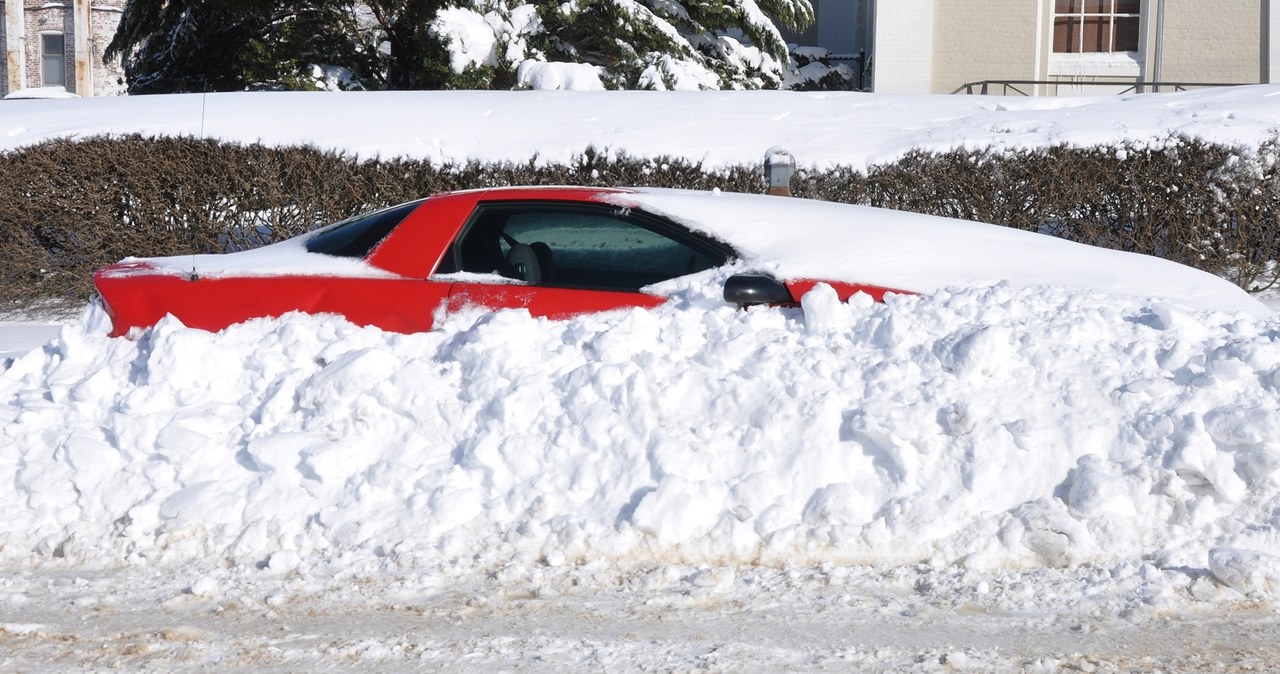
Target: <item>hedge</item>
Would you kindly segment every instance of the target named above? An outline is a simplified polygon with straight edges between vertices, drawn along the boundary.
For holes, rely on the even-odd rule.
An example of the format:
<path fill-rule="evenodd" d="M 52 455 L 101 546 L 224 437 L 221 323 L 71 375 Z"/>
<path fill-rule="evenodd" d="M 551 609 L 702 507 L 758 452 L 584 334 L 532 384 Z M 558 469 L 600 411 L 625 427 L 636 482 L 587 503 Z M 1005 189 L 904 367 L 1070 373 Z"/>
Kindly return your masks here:
<path fill-rule="evenodd" d="M 446 190 L 517 184 L 634 185 L 759 192 L 765 187 L 757 165 L 710 170 L 687 160 L 607 157 L 590 150 L 567 165 L 527 163 L 437 165 L 410 159 L 359 160 L 342 153 L 311 148 L 231 144 L 209 139 L 128 136 L 51 141 L 7 153 L 0 162 L 0 313 L 64 312 L 81 305 L 92 293 L 91 270 L 125 257 L 220 252 L 267 244 L 363 211 Z M 996 223 L 1102 246 L 1158 255 L 1216 273 L 1254 291 L 1274 282 L 1272 261 L 1280 257 L 1280 178 L 1277 174 L 1277 140 L 1245 150 L 1175 136 L 1158 143 L 1010 151 L 964 150 L 942 153 L 911 152 L 894 163 L 859 169 L 799 170 L 792 183 L 795 196 L 877 206 Z"/>

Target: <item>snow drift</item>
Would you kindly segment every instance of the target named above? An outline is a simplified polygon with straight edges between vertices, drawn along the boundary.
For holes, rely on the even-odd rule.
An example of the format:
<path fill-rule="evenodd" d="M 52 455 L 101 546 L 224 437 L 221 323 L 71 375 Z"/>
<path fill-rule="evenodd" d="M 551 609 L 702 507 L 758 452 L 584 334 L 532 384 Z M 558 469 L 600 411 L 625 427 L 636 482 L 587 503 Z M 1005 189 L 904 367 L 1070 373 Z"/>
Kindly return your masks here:
<path fill-rule="evenodd" d="M 352 570 L 398 568 L 469 571 L 515 562 L 557 564 L 592 558 L 772 563 L 933 561 L 985 568 L 1142 561 L 1172 567 L 1205 568 L 1243 592 L 1267 592 L 1280 577 L 1280 331 L 1272 320 L 1057 288 L 972 287 L 871 303 L 858 296 L 845 305 L 821 285 L 795 310 L 733 310 L 710 300 L 712 283 L 665 307 L 547 322 L 520 311 L 452 316 L 431 334 L 400 335 L 359 328 L 334 318 L 297 315 L 239 325 L 214 335 L 167 320 L 134 340 L 105 338 L 106 318 L 96 307 L 49 345 L 17 359 L 0 377 L 0 480 L 12 487 L 0 494 L 0 559 L 15 565 L 60 558 L 77 564 L 217 560 L 283 571 L 338 560 Z"/>
<path fill-rule="evenodd" d="M 465 161 L 569 164 L 590 147 L 609 157 L 624 153 L 635 158 L 683 158 L 713 169 L 736 165 L 758 166 L 767 147 L 782 145 L 805 167 L 849 166 L 856 169 L 897 160 L 911 150 L 942 152 L 963 148 L 1022 149 L 1065 145 L 1080 147 L 1114 144 L 1161 148 L 1180 135 L 1251 151 L 1275 137 L 1280 126 L 1280 85 L 1256 85 L 1173 93 L 1051 98 L 1039 97 L 943 96 L 838 92 L 727 91 L 713 92 L 580 91 L 259 92 L 112 97 L 24 102 L 0 107 L 0 150 L 10 150 L 57 138 L 109 135 L 188 136 L 276 146 L 302 145 L 343 151 L 364 159 L 407 157 L 442 163 Z"/>

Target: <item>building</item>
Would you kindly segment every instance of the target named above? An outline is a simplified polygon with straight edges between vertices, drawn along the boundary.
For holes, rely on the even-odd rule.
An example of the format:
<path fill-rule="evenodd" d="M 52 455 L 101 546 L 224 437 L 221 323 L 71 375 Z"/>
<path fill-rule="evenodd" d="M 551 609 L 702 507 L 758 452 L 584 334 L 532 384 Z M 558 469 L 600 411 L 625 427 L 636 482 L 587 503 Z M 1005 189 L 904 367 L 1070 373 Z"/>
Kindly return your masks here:
<path fill-rule="evenodd" d="M 996 94 L 1061 95 L 1155 89 L 1142 83 L 1280 83 L 1280 0 L 960 0 L 813 0 L 818 25 L 797 38 L 841 54 L 866 51 L 868 79 L 874 91 L 904 93 L 947 93 L 969 90 Z"/>
<path fill-rule="evenodd" d="M 123 73 L 119 64 L 104 64 L 103 53 L 114 34 L 125 0 L 68 0 L 64 2 L 37 0 L 0 0 L 4 19 L 0 26 L 0 64 L 6 76 L 0 82 L 0 97 L 21 89 L 56 88 L 83 96 L 117 95 L 124 92 Z"/>

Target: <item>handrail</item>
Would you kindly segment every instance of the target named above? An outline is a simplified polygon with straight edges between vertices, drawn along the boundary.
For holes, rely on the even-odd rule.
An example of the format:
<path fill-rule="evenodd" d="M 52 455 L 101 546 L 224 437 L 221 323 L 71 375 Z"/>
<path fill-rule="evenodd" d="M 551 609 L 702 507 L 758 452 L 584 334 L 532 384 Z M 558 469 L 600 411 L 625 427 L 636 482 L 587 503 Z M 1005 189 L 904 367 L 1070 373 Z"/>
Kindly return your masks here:
<path fill-rule="evenodd" d="M 970 95 L 975 95 L 974 89 L 979 88 L 978 95 L 989 95 L 989 89 L 994 86 L 1002 87 L 1003 95 L 1008 95 L 1010 90 L 1024 96 L 1030 95 L 1016 87 L 1021 86 L 1049 85 L 1054 87 L 1063 86 L 1119 86 L 1124 88 L 1117 94 L 1123 94 L 1135 91 L 1139 93 L 1158 92 L 1164 87 L 1171 88 L 1175 91 L 1184 91 L 1188 88 L 1240 86 L 1255 83 L 1243 82 L 1226 83 L 1221 82 L 1138 81 L 1126 80 L 1090 80 L 1086 81 L 1078 80 L 981 80 L 964 84 L 950 93 L 955 94 L 963 93 Z M 1146 92 L 1141 90 L 1147 88 Z"/>

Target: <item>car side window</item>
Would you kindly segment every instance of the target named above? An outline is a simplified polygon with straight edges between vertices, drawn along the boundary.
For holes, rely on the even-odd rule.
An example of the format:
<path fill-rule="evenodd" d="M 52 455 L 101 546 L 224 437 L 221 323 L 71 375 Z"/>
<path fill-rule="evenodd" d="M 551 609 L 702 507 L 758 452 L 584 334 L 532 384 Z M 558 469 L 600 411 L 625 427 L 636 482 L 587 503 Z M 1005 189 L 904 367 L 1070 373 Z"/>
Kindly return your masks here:
<path fill-rule="evenodd" d="M 456 248 L 461 271 L 501 274 L 537 285 L 635 291 L 644 286 L 723 265 L 729 257 L 729 249 L 713 241 L 704 240 L 659 219 L 619 207 L 546 203 L 482 205 Z"/>
<path fill-rule="evenodd" d="M 366 256 L 397 226 L 414 210 L 421 204 L 422 200 L 412 202 L 368 213 L 360 214 L 329 226 L 314 233 L 306 242 L 306 247 L 309 252 L 345 257 L 362 258 Z"/>

